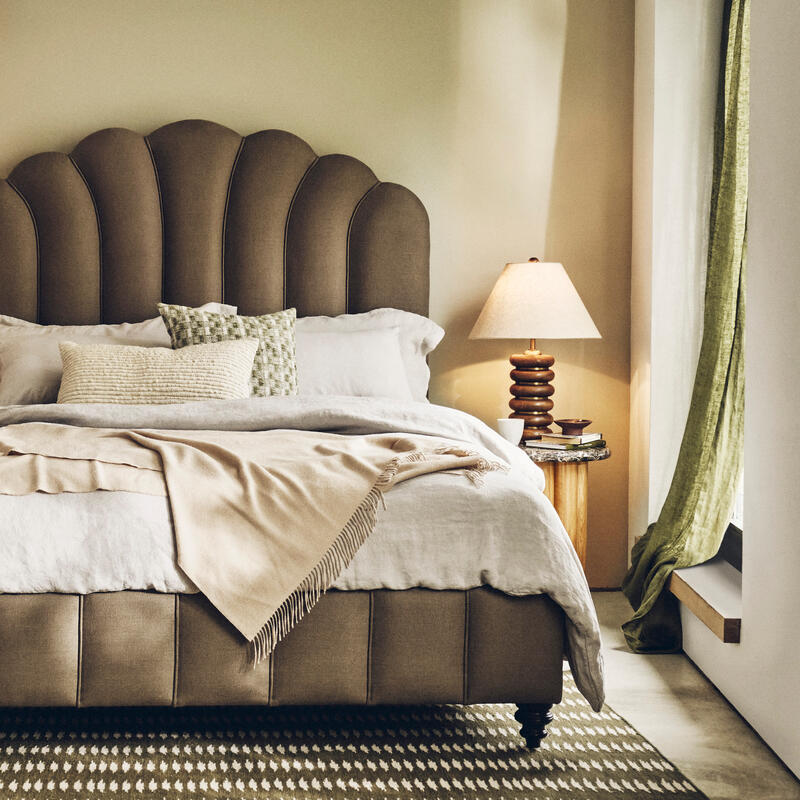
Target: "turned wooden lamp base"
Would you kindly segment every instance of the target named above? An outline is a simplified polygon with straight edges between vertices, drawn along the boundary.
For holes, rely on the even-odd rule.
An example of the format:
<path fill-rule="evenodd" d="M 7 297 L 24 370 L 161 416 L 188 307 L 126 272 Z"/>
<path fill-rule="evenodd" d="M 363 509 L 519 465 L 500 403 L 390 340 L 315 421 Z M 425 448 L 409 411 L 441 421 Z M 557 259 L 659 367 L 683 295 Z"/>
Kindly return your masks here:
<path fill-rule="evenodd" d="M 508 402 L 512 412 L 510 418 L 522 418 L 524 422 L 523 439 L 531 439 L 540 438 L 541 434 L 551 432 L 550 424 L 554 421 L 550 412 L 554 404 L 551 398 L 555 390 L 550 382 L 555 375 L 551 368 L 554 363 L 554 357 L 540 352 L 535 347 L 535 340 L 531 339 L 530 349 L 523 353 L 510 355 L 512 368 L 510 376 L 514 382 L 510 388 L 512 399 Z"/>

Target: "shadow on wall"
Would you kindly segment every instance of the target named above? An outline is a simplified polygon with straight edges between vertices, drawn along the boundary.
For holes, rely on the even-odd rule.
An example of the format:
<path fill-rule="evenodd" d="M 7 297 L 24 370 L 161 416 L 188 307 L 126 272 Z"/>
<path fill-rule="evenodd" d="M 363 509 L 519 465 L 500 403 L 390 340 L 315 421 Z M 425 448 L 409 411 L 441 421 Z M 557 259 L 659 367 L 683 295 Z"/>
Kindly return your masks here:
<path fill-rule="evenodd" d="M 562 262 L 603 336 L 601 340 L 541 342 L 551 353 L 556 348 L 563 360 L 579 350 L 590 365 L 604 374 L 627 384 L 629 380 L 631 196 L 632 54 L 625 60 L 618 53 L 619 42 L 612 32 L 633 21 L 633 3 L 614 0 L 592 4 L 600 9 L 593 16 L 592 24 L 587 24 L 586 5 L 579 0 L 569 0 L 560 109 L 546 237 L 545 258 Z"/>
<path fill-rule="evenodd" d="M 466 1 L 459 4 L 458 67 L 454 94 L 454 123 L 447 152 L 446 187 L 439 197 L 448 206 L 429 205 L 432 225 L 441 237 L 432 251 L 432 312 L 448 333 L 432 358 L 432 399 L 455 406 L 488 421 L 508 414 L 508 354 L 521 349 L 519 341 L 473 340 L 467 338 L 483 304 L 506 261 L 523 260 L 543 253 L 558 119 L 559 96 L 567 13 L 563 0 L 542 0 L 534 4 L 510 0 L 500 5 Z"/>
<path fill-rule="evenodd" d="M 603 337 L 599 340 L 541 341 L 543 348 L 555 355 L 562 366 L 558 390 L 565 399 L 556 405 L 557 416 L 584 416 L 594 420 L 594 429 L 604 432 L 614 458 L 590 470 L 589 539 L 586 568 L 591 586 L 618 586 L 627 568 L 627 520 L 630 350 L 630 259 L 631 237 L 633 57 L 634 2 L 607 1 L 592 4 L 591 16 L 582 0 L 569 0 L 560 110 L 547 229 L 545 256 L 563 263 Z"/>
<path fill-rule="evenodd" d="M 516 193 L 520 211 L 511 222 L 499 222 L 495 237 L 487 237 L 481 253 L 470 254 L 470 259 L 482 259 L 480 279 L 458 288 L 468 298 L 444 320 L 448 334 L 433 360 L 432 399 L 466 410 L 490 423 L 508 413 L 509 353 L 524 349 L 526 342 L 505 340 L 467 341 L 468 334 L 504 262 L 534 256 L 563 263 L 603 337 L 599 340 L 538 341 L 539 346 L 556 357 L 555 417 L 586 416 L 607 436 L 614 458 L 592 466 L 590 489 L 588 575 L 592 587 L 618 587 L 627 566 L 627 515 L 630 299 L 631 192 L 634 1 L 602 0 L 592 3 L 569 0 L 559 26 L 548 34 L 552 42 L 563 43 L 560 85 L 553 100 L 558 106 L 538 108 L 520 145 L 515 174 L 494 176 L 504 192 Z M 543 96 L 536 75 L 530 75 L 531 95 Z M 531 46 L 542 38 L 542 30 L 529 33 Z M 537 185 L 526 195 L 525 189 L 532 176 L 537 176 Z M 505 102 L 524 105 L 526 97 L 514 96 Z M 541 142 L 554 134 L 551 150 Z M 491 215 L 489 202 L 482 202 L 482 210 Z M 549 163 L 532 163 L 532 157 Z"/>

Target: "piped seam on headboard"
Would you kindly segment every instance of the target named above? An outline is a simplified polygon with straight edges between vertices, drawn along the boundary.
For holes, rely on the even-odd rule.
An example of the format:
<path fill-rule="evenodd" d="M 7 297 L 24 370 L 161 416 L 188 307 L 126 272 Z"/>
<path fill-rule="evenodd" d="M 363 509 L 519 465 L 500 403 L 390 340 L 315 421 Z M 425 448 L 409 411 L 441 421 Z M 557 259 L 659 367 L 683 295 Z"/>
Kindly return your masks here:
<path fill-rule="evenodd" d="M 381 184 L 381 180 L 377 180 L 362 196 L 356 204 L 351 214 L 348 224 L 346 239 L 346 264 L 348 265 L 345 271 L 345 312 L 349 314 L 350 298 L 350 271 L 349 267 L 350 261 L 350 246 L 351 234 L 353 222 L 360 207 L 367 197 Z"/>
<path fill-rule="evenodd" d="M 314 160 L 309 164 L 297 186 L 288 207 L 284 224 L 284 242 L 282 260 L 283 282 L 283 295 L 282 304 L 283 308 L 287 308 L 287 287 L 288 283 L 287 260 L 287 249 L 289 223 L 296 199 L 308 176 L 312 170 L 320 162 L 320 156 L 315 156 Z"/>
<path fill-rule="evenodd" d="M 220 278 L 221 294 L 221 301 L 225 303 L 225 264 L 226 240 L 229 206 L 233 181 L 242 151 L 247 137 L 242 137 L 230 171 L 226 193 L 222 224 L 221 252 L 220 261 L 221 274 Z"/>
<path fill-rule="evenodd" d="M 102 230 L 98 206 L 95 196 L 84 174 L 71 154 L 67 156 L 86 187 L 88 193 L 92 202 L 97 227 L 98 241 L 98 264 L 99 268 L 98 281 L 98 291 L 99 323 L 104 319 L 104 271 Z"/>
<path fill-rule="evenodd" d="M 22 201 L 29 214 L 33 228 L 36 254 L 36 306 L 35 321 L 38 322 L 40 317 L 41 301 L 41 262 L 40 247 L 39 230 L 36 218 L 32 208 L 24 195 L 8 177 L 6 181 L 12 189 Z"/>
<path fill-rule="evenodd" d="M 308 144 L 292 133 L 271 129 L 243 135 L 206 120 L 179 120 L 144 136 L 124 128 L 107 128 L 87 136 L 69 153 L 41 153 L 24 160 L 12 171 L 0 210 L 0 226 L 9 233 L 0 240 L 0 311 L 44 324 L 91 324 L 149 317 L 156 302 L 194 303 L 213 299 L 240 304 L 247 313 L 265 313 L 290 304 L 302 314 L 357 313 L 384 304 L 421 311 L 427 303 L 429 262 L 428 221 L 412 191 L 381 182 L 363 161 L 343 154 L 316 155 Z"/>
<path fill-rule="evenodd" d="M 159 205 L 159 210 L 161 230 L 161 296 L 162 300 L 166 300 L 165 290 L 166 286 L 165 252 L 166 242 L 166 234 L 163 199 L 158 169 L 148 135 L 144 139 L 153 169 Z"/>

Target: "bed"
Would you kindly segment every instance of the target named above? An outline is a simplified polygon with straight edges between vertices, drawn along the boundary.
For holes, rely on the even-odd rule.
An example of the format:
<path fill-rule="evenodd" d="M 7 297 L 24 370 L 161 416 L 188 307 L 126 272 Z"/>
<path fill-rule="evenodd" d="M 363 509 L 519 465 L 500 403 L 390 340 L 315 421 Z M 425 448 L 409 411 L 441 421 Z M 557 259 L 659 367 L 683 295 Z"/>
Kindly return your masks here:
<path fill-rule="evenodd" d="M 244 137 L 211 121 L 187 120 L 162 127 L 146 137 L 125 129 L 106 129 L 84 138 L 70 154 L 42 153 L 22 161 L 0 185 L 0 314 L 44 325 L 88 325 L 145 321 L 160 301 L 193 306 L 220 300 L 251 316 L 296 307 L 298 317 L 352 315 L 386 307 L 427 316 L 429 280 L 429 231 L 426 211 L 412 191 L 380 180 L 362 162 L 344 155 L 317 156 L 301 138 L 271 129 Z M 595 709 L 602 703 L 602 674 L 596 621 L 580 568 L 558 591 L 532 585 L 527 592 L 504 591 L 480 578 L 458 587 L 415 585 L 412 576 L 403 588 L 374 587 L 352 576 L 330 591 L 255 665 L 248 642 L 203 594 L 171 590 L 69 591 L 14 591 L 0 589 L 0 706 L 49 706 L 401 704 L 515 702 L 527 745 L 536 748 L 544 735 L 552 705 L 560 702 L 565 653 Z M 65 406 L 0 408 L 0 426 L 32 419 L 73 424 Z M 339 430 L 362 433 L 363 401 L 339 405 Z M 147 421 L 133 414 L 97 411 L 99 424 L 134 427 Z M 465 429 L 474 423 L 441 415 L 417 427 L 423 433 L 433 425 Z M 42 541 L 58 536 L 64 517 L 41 517 Z M 324 411 L 325 398 L 309 398 L 303 407 L 310 420 Z M 469 434 L 513 460 L 484 430 Z M 577 558 L 563 550 L 563 571 L 573 570 Z M 547 524 L 558 526 L 554 511 Z"/>

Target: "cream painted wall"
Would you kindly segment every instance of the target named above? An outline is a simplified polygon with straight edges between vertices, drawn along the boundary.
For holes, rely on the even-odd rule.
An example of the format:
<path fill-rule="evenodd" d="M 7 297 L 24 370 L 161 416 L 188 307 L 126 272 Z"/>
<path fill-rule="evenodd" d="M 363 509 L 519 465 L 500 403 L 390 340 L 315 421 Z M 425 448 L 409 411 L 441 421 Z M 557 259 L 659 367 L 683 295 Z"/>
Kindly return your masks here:
<path fill-rule="evenodd" d="M 796 353 L 800 332 L 800 232 L 797 222 L 797 197 L 800 190 L 800 156 L 796 134 L 800 121 L 800 56 L 796 44 L 800 39 L 800 6 L 793 0 L 761 0 L 751 5 L 751 135 L 748 228 L 745 448 L 745 530 L 743 553 L 743 598 L 741 644 L 724 645 L 690 615 L 683 614 L 685 650 L 785 763 L 800 778 L 800 692 L 798 688 L 800 637 L 796 623 L 800 609 L 800 538 L 797 525 L 800 518 L 800 434 L 794 422 L 800 390 L 800 361 Z M 762 435 L 770 420 L 781 426 L 781 437 Z"/>
<path fill-rule="evenodd" d="M 467 333 L 504 262 L 534 255 L 564 262 L 604 338 L 596 342 L 542 342 L 557 358 L 557 414 L 590 416 L 608 437 L 615 456 L 591 469 L 589 579 L 594 586 L 618 586 L 625 567 L 627 533 L 630 205 L 633 33 L 633 0 L 585 3 L 578 0 L 443 0 L 247 2 L 86 0 L 56 3 L 37 0 L 6 0 L 0 6 L 0 103 L 5 111 L 0 138 L 0 172 L 7 173 L 20 158 L 43 149 L 69 150 L 83 136 L 101 127 L 120 125 L 144 132 L 186 116 L 209 118 L 245 133 L 266 127 L 286 128 L 306 139 L 320 153 L 341 151 L 362 158 L 380 176 L 412 187 L 429 209 L 432 231 L 431 316 L 448 330 L 445 340 L 432 360 L 434 401 L 455 405 L 490 422 L 506 413 L 508 357 L 522 342 L 467 342 Z"/>

